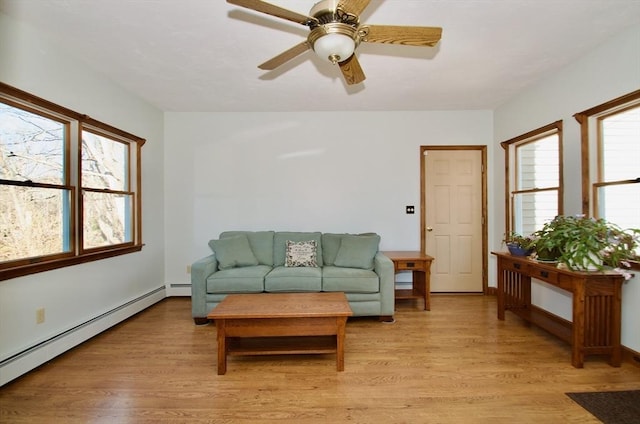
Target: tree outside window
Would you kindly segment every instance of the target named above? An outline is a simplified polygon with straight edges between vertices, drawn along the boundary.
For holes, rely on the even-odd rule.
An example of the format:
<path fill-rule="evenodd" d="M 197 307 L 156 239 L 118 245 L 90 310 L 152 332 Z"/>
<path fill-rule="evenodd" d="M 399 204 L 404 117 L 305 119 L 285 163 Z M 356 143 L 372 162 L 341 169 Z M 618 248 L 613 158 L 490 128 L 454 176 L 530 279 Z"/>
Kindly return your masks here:
<path fill-rule="evenodd" d="M 132 205 L 133 195 L 130 191 L 129 182 L 129 145 L 92 131 L 82 130 L 81 158 L 82 195 L 83 239 L 82 247 L 86 250 L 104 246 L 120 244 L 131 242 Z"/>
<path fill-rule="evenodd" d="M 70 201 L 72 192 L 67 183 L 67 159 L 66 154 L 69 137 L 69 123 L 36 113 L 5 103 L 0 103 L 0 179 L 4 181 L 0 187 L 0 261 L 8 261 L 52 255 L 70 252 L 69 234 L 71 226 Z"/>

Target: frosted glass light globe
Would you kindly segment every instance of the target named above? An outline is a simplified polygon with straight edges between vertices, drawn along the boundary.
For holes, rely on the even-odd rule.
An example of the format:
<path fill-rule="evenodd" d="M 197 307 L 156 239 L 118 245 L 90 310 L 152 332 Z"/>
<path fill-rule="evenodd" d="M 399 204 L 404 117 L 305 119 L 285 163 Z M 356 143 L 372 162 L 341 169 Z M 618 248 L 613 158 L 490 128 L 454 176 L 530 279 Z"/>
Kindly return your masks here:
<path fill-rule="evenodd" d="M 353 53 L 355 49 L 355 43 L 353 39 L 347 35 L 336 33 L 331 33 L 323 36 L 316 40 L 313 46 L 315 53 L 322 59 L 330 62 L 334 64 L 347 60 Z"/>

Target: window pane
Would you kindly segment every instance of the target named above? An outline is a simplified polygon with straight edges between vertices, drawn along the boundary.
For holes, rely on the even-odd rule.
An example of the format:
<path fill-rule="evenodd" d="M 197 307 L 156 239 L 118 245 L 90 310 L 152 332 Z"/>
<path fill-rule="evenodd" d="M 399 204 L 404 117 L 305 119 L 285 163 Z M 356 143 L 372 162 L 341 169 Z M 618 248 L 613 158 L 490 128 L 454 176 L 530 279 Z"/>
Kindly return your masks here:
<path fill-rule="evenodd" d="M 54 254 L 71 251 L 69 238 L 71 197 L 70 190 L 22 187 L 3 185 L 0 189 L 0 261 L 6 261 Z"/>
<path fill-rule="evenodd" d="M 610 116 L 602 120 L 603 152 L 603 171 L 604 181 L 616 181 L 632 179 L 640 177 L 640 107 L 635 108 Z"/>
<path fill-rule="evenodd" d="M 84 249 L 89 249 L 97 247 L 120 244 L 132 241 L 131 227 L 132 217 L 132 207 L 133 195 L 128 195 L 85 191 L 83 194 L 83 238 Z"/>
<path fill-rule="evenodd" d="M 105 189 L 119 191 L 128 191 L 128 145 L 88 131 L 82 131 L 82 186 L 88 188 Z"/>
<path fill-rule="evenodd" d="M 640 228 L 640 183 L 632 184 L 619 185 L 600 187 L 598 191 L 599 216 L 607 220 L 616 224 L 624 229 L 631 228 Z"/>
<path fill-rule="evenodd" d="M 530 193 L 523 193 L 514 195 L 513 203 L 514 207 L 514 217 L 515 221 L 513 230 L 523 235 L 528 235 L 541 228 L 547 222 L 555 218 L 558 213 L 558 193 L 555 189 L 549 191 Z"/>
<path fill-rule="evenodd" d="M 524 190 L 536 188 L 547 188 L 559 186 L 559 145 L 557 133 L 553 135 L 516 147 L 517 161 L 517 184 L 518 190 Z"/>
<path fill-rule="evenodd" d="M 40 183 L 59 184 L 64 184 L 64 159 L 65 124 L 0 102 L 0 151 L 2 163 L 0 167 L 0 178 L 17 181 L 31 181 Z"/>

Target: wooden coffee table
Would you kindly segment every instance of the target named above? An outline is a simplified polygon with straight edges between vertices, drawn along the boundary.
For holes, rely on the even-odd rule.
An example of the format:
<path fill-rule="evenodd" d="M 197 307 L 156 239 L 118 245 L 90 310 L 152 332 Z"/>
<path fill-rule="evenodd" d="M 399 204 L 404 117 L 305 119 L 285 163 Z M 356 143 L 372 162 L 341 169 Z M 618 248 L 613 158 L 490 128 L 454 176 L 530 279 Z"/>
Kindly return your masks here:
<path fill-rule="evenodd" d="M 336 353 L 337 371 L 344 371 L 344 349 L 345 329 L 347 318 L 353 314 L 344 293 L 280 293 L 236 294 L 228 295 L 206 317 L 216 322 L 218 351 L 217 360 L 217 372 L 220 376 L 226 373 L 227 355 L 319 354 Z"/>

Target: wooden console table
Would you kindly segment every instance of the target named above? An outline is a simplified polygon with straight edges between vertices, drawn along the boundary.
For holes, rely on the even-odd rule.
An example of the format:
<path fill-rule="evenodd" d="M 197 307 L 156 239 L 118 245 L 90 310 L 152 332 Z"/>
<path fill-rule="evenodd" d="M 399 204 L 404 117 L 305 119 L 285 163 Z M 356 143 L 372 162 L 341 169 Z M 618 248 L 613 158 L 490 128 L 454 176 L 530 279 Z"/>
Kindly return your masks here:
<path fill-rule="evenodd" d="M 523 257 L 512 256 L 508 253 L 492 252 L 497 257 L 498 283 L 497 292 L 498 308 L 497 315 L 499 320 L 505 320 L 505 310 L 509 310 L 527 321 L 537 325 L 571 344 L 572 349 L 571 364 L 577 368 L 583 368 L 586 355 L 608 355 L 610 366 L 619 367 L 621 363 L 621 296 L 623 277 L 614 271 L 596 272 L 577 272 L 558 268 L 554 265 L 545 264 Z M 572 293 L 572 323 L 531 304 L 531 278 L 537 279 L 564 290 Z"/>
<path fill-rule="evenodd" d="M 384 251 L 383 253 L 393 261 L 395 272 L 404 271 L 413 271 L 413 280 L 411 289 L 395 289 L 395 299 L 424 299 L 424 310 L 430 310 L 430 270 L 431 264 L 434 258 L 419 251 Z"/>

